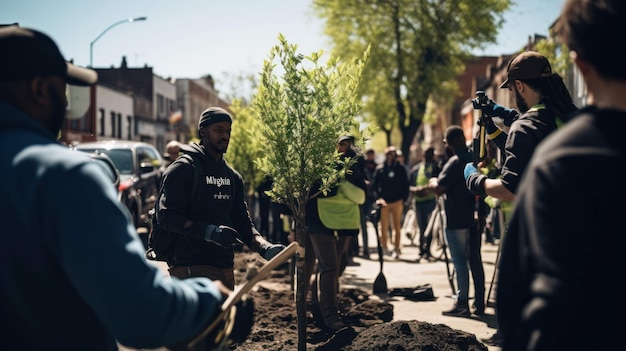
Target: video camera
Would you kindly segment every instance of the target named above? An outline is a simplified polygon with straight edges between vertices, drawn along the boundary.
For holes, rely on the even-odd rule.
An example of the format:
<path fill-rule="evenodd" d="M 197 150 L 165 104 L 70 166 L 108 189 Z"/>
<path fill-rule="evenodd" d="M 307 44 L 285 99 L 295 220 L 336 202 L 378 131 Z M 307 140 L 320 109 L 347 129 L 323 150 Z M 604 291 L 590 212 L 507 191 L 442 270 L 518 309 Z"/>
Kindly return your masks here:
<path fill-rule="evenodd" d="M 485 92 L 483 91 L 477 91 L 476 94 L 476 98 L 472 100 L 472 102 L 474 109 L 478 109 L 482 110 L 486 108 L 490 105 L 489 103 L 489 99 Z M 491 109 L 492 111 L 493 109 L 493 105 Z"/>
<path fill-rule="evenodd" d="M 472 100 L 473 108 L 477 110 L 481 110 L 481 119 L 478 124 L 485 123 L 484 118 L 491 118 L 493 117 L 500 118 L 505 126 L 509 127 L 512 123 L 517 117 L 517 113 L 513 113 L 512 114 L 513 110 L 506 109 L 499 105 L 498 105 L 486 95 L 484 91 L 476 91 L 476 98 Z"/>

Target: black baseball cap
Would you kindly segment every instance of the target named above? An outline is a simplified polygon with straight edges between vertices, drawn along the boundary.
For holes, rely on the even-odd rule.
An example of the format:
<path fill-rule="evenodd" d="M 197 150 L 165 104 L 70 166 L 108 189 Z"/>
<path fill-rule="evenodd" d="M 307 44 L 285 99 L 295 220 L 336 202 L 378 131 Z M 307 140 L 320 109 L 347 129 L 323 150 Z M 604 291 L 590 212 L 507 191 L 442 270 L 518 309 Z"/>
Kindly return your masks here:
<path fill-rule="evenodd" d="M 87 86 L 97 83 L 97 73 L 93 70 L 76 66 L 65 60 L 55 42 L 47 35 L 39 31 L 20 27 L 16 25 L 0 27 L 0 81 L 8 81 L 33 78 L 39 76 L 50 76 L 55 75 L 63 77 L 69 85 Z"/>
<path fill-rule="evenodd" d="M 515 80 L 533 79 L 549 77 L 552 75 L 551 66 L 547 58 L 535 51 L 525 51 L 514 58 L 509 64 L 507 71 L 507 78 L 500 86 L 500 88 L 508 88 L 510 83 Z"/>

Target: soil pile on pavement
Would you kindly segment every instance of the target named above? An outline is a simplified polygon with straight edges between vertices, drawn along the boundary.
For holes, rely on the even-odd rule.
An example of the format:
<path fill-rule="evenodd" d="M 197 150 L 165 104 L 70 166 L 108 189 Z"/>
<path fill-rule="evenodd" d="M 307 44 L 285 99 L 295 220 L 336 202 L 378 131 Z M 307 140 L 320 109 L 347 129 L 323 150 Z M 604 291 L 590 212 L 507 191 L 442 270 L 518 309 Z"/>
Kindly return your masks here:
<path fill-rule="evenodd" d="M 378 299 L 371 299 L 368 292 L 356 289 L 341 289 L 338 296 L 344 319 L 349 326 L 336 332 L 329 330 L 313 317 L 313 313 L 307 312 L 307 350 L 324 351 L 388 350 L 415 351 L 421 350 L 474 351 L 488 351 L 487 346 L 477 341 L 475 335 L 451 328 L 442 324 L 433 324 L 414 320 L 406 321 L 393 321 L 393 305 Z M 296 308 L 289 266 L 285 264 L 281 269 L 275 270 L 258 285 L 256 290 L 249 293 L 255 304 L 255 323 L 247 340 L 240 344 L 228 346 L 228 350 L 247 351 L 290 351 L 297 350 L 297 325 Z M 235 254 L 235 274 L 238 282 L 243 281 L 247 268 L 251 265 L 262 265 L 263 261 L 256 253 L 244 251 Z M 311 311 L 313 306 L 309 305 L 306 311 Z"/>

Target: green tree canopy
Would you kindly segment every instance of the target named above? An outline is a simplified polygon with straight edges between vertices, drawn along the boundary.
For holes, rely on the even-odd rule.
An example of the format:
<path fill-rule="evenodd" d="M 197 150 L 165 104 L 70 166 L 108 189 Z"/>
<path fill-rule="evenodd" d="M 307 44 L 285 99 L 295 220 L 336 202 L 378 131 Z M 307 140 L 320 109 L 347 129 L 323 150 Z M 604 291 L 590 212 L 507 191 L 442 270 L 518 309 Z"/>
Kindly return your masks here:
<path fill-rule="evenodd" d="M 263 179 L 264 175 L 255 162 L 261 155 L 263 151 L 263 146 L 258 135 L 258 126 L 259 122 L 250 107 L 244 105 L 242 100 L 236 99 L 230 104 L 230 109 L 233 113 L 235 117 L 231 134 L 231 140 L 226 159 L 243 177 L 245 183 L 247 195 L 251 195 Z"/>
<path fill-rule="evenodd" d="M 433 96 L 449 94 L 449 84 L 442 83 L 453 81 L 464 68 L 464 63 L 471 50 L 495 42 L 498 30 L 503 22 L 503 13 L 511 6 L 512 0 L 313 0 L 313 8 L 316 14 L 325 21 L 325 32 L 333 42 L 332 55 L 350 57 L 361 52 L 371 44 L 371 54 L 359 90 L 365 101 L 364 109 L 370 121 L 375 121 L 389 134 L 391 126 L 396 126 L 402 133 L 401 148 L 405 155 L 422 122 L 428 99 Z M 394 106 L 393 123 L 389 123 L 390 117 L 387 109 L 381 110 L 380 106 Z"/>

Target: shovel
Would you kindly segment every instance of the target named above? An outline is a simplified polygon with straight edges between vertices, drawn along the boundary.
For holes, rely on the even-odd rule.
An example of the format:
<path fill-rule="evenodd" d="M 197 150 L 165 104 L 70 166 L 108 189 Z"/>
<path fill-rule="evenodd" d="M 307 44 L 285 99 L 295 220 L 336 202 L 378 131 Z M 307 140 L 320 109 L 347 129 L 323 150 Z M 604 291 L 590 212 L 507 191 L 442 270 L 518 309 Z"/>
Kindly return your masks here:
<path fill-rule="evenodd" d="M 378 223 L 380 216 L 380 206 L 377 206 L 370 214 L 370 218 L 376 231 L 377 245 L 378 256 L 380 265 L 380 271 L 374 282 L 373 289 L 373 294 L 388 294 L 388 288 L 386 279 L 383 273 L 383 254 L 380 239 L 378 228 Z"/>

